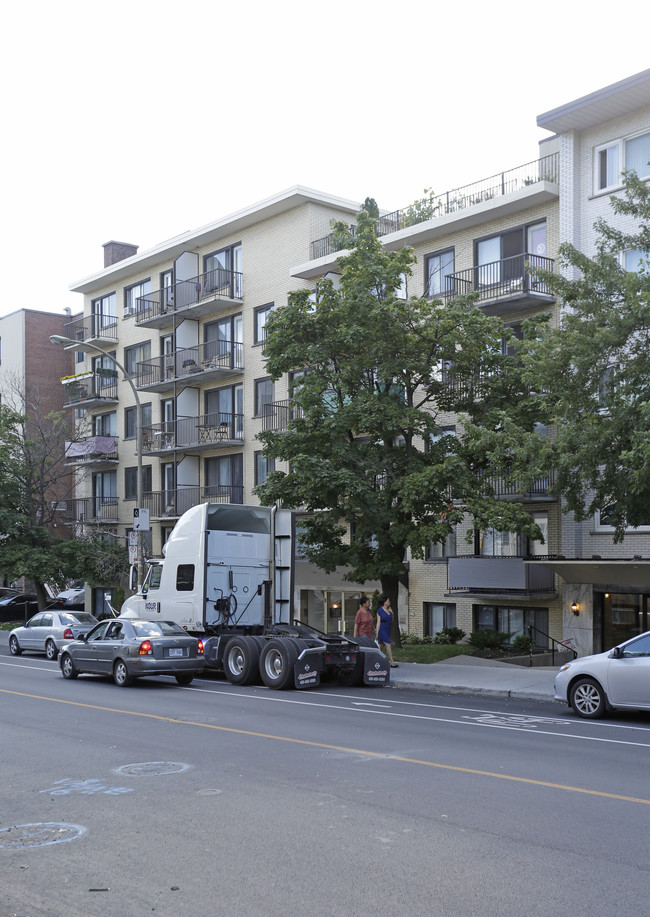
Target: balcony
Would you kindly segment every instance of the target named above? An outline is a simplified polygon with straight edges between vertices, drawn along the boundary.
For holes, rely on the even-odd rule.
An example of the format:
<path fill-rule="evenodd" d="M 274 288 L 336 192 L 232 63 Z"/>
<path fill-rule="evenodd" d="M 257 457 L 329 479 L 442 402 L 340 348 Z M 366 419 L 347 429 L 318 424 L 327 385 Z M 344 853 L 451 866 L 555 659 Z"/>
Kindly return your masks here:
<path fill-rule="evenodd" d="M 165 455 L 180 451 L 204 451 L 210 449 L 243 445 L 243 414 L 221 413 L 215 412 L 193 417 L 182 417 L 178 419 L 144 427 L 142 433 L 142 443 L 143 453 Z"/>
<path fill-rule="evenodd" d="M 177 282 L 170 286 L 136 299 L 135 321 L 137 325 L 158 328 L 168 327 L 173 324 L 176 316 L 187 317 L 188 311 L 193 319 L 243 304 L 243 275 L 239 272 L 218 268 L 189 279 Z"/>
<path fill-rule="evenodd" d="M 555 153 L 515 168 L 423 200 L 400 210 L 381 216 L 378 223 L 378 236 L 385 236 L 414 225 L 467 210 L 542 183 L 558 184 L 559 154 Z M 333 233 L 311 243 L 311 260 L 327 257 L 344 247 Z"/>
<path fill-rule="evenodd" d="M 219 379 L 230 375 L 243 373 L 243 343 L 218 340 L 187 348 L 136 364 L 136 385 L 139 389 L 157 392 L 172 391 L 176 382 L 184 383 L 190 380 L 194 384 Z"/>
<path fill-rule="evenodd" d="M 94 314 L 64 323 L 64 335 L 75 341 L 102 344 L 116 344 L 118 339 L 118 329 L 116 316 L 100 314 Z"/>
<path fill-rule="evenodd" d="M 65 524 L 85 524 L 116 523 L 118 519 L 118 497 L 89 497 L 87 498 L 77 498 L 66 501 Z"/>
<path fill-rule="evenodd" d="M 92 466 L 117 464 L 119 460 L 117 448 L 117 438 L 113 436 L 94 436 L 75 441 L 65 442 L 65 464 L 79 466 L 83 465 Z"/>
<path fill-rule="evenodd" d="M 273 432 L 282 432 L 288 430 L 290 420 L 303 416 L 302 409 L 287 399 L 268 403 L 263 406 L 263 430 Z"/>
<path fill-rule="evenodd" d="M 197 505 L 208 502 L 215 503 L 243 503 L 243 486 L 233 485 L 210 485 L 206 486 L 192 485 L 186 485 L 170 491 L 144 492 L 143 497 L 143 507 L 149 509 L 151 518 L 159 520 L 176 519 L 189 509 Z"/>
<path fill-rule="evenodd" d="M 64 407 L 76 407 L 91 408 L 117 402 L 117 372 L 113 370 L 99 370 L 95 372 L 81 373 L 69 377 L 65 377 L 61 380 L 66 389 L 64 395 Z"/>
<path fill-rule="evenodd" d="M 558 498 L 550 491 L 555 482 L 555 473 L 551 472 L 535 481 L 526 489 L 518 482 L 498 476 L 485 475 L 484 479 L 492 490 L 495 497 L 506 502 L 552 502 Z"/>
<path fill-rule="evenodd" d="M 554 260 L 529 253 L 523 253 L 505 259 L 472 267 L 452 274 L 445 278 L 447 286 L 445 293 L 446 298 L 478 292 L 478 304 L 489 314 L 505 314 L 555 302 L 555 298 L 545 281 L 535 276 L 535 270 L 554 271 Z"/>
<path fill-rule="evenodd" d="M 550 596 L 555 594 L 553 570 L 536 563 L 524 563 L 524 557 L 503 557 L 467 556 L 448 558 L 448 586 L 450 593 L 470 594 L 480 596 L 484 599 L 489 596 L 502 598 L 507 596 L 523 598 L 530 597 Z"/>

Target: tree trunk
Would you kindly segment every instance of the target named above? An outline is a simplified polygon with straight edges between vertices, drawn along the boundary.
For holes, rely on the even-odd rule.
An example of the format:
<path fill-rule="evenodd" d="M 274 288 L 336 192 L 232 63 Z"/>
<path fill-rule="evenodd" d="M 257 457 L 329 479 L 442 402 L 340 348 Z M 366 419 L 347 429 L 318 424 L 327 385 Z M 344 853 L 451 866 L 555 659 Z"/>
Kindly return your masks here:
<path fill-rule="evenodd" d="M 393 646 L 400 647 L 401 641 L 399 623 L 399 586 L 403 585 L 408 589 L 408 571 L 404 571 L 404 573 L 399 575 L 386 575 L 381 577 L 382 591 L 390 600 L 393 613 L 393 619 L 391 629 L 391 642 Z"/>

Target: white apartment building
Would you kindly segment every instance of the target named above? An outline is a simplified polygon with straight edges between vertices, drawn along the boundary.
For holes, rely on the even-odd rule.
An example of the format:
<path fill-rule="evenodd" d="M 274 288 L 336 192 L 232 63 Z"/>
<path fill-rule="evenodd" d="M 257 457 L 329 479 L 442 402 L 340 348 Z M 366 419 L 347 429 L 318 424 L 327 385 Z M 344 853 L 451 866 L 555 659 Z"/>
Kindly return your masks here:
<path fill-rule="evenodd" d="M 201 501 L 256 502 L 252 490 L 270 471 L 255 435 L 263 429 L 284 429 L 289 416 L 288 379 L 273 384 L 266 373 L 263 348 L 267 313 L 300 287 L 315 289 L 320 278 L 337 272 L 338 257 L 329 232 L 333 218 L 352 224 L 361 205 L 305 188 L 296 187 L 140 254 L 132 244 L 106 243 L 104 268 L 70 287 L 84 296 L 83 318 L 68 322 L 66 336 L 106 352 L 77 353 L 77 374 L 66 382 L 66 404 L 75 410 L 88 444 L 78 461 L 84 472 L 68 511 L 68 522 L 80 530 L 90 525 L 124 538 L 132 527 L 137 488 L 136 405 L 131 386 L 114 370 L 113 355 L 132 377 L 142 403 L 143 505 L 150 510 L 152 529 L 148 550 L 157 555 L 182 511 Z M 407 210 L 381 216 L 380 231 L 386 247 L 413 246 L 417 259 L 407 293 L 437 297 L 474 290 L 480 295 L 477 307 L 501 315 L 514 326 L 536 311 L 560 309 L 544 285 L 527 272 L 530 262 L 551 269 L 562 239 L 593 247 L 592 221 L 607 210 L 608 194 L 616 193 L 627 156 L 642 160 L 650 127 L 650 75 L 649 71 L 539 117 L 538 124 L 554 133 L 528 163 L 444 193 L 428 202 L 427 218 L 413 224 Z M 549 490 L 552 480 L 542 480 L 528 493 L 501 492 L 503 499 L 523 500 L 547 537 L 544 545 L 499 532 L 477 532 L 471 544 L 464 539 L 471 520 L 442 545 L 433 545 L 425 561 L 410 560 L 409 589 L 401 598 L 400 626 L 417 634 L 433 634 L 443 626 L 458 625 L 468 633 L 481 626 L 517 633 L 532 624 L 539 642 L 571 638 L 582 653 L 597 648 L 613 632 L 605 617 L 618 615 L 622 602 L 646 603 L 641 584 L 626 581 L 633 555 L 650 556 L 648 534 L 638 533 L 616 549 L 604 526 L 576 526 Z M 377 584 L 356 584 L 325 574 L 297 558 L 294 614 L 325 630 L 350 630 L 360 591 L 372 591 Z M 616 559 L 617 579 L 595 580 L 591 552 Z M 563 567 L 561 557 L 580 561 L 580 575 Z M 613 582 L 625 600 L 611 601 Z M 456 418 L 450 417 L 444 433 L 453 435 Z M 647 620 L 646 604 L 634 626 Z M 569 608 L 573 601 L 580 605 L 577 617 Z"/>

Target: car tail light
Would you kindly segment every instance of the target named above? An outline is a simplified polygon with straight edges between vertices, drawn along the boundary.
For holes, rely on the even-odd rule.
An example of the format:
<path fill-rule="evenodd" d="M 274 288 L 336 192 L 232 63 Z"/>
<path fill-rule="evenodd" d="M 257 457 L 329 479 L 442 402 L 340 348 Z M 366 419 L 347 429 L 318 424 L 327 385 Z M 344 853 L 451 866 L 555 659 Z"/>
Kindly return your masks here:
<path fill-rule="evenodd" d="M 66 640 L 73 640 L 74 638 L 73 632 L 71 628 L 66 628 L 63 633 L 63 639 Z"/>
<path fill-rule="evenodd" d="M 153 655 L 153 650 L 151 642 L 148 640 L 146 640 L 141 643 L 139 650 L 139 655 Z"/>
<path fill-rule="evenodd" d="M 198 641 L 197 650 L 197 654 L 200 655 L 204 653 L 204 646 L 203 641 L 199 639 Z"/>

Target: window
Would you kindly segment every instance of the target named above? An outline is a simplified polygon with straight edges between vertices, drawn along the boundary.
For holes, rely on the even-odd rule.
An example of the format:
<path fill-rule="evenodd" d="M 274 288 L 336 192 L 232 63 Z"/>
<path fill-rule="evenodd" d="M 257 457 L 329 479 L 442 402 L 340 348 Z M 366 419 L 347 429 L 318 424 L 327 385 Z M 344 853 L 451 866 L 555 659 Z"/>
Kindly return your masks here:
<path fill-rule="evenodd" d="M 93 436 L 116 436 L 117 432 L 117 413 L 115 411 L 104 414 L 96 415 L 92 418 Z"/>
<path fill-rule="evenodd" d="M 427 256 L 425 260 L 425 295 L 429 298 L 437 298 L 451 292 L 453 287 L 450 279 L 454 272 L 455 266 L 455 256 L 454 249 L 445 251 Z"/>
<path fill-rule="evenodd" d="M 266 339 L 266 326 L 267 318 L 274 306 L 273 302 L 255 309 L 254 318 L 254 344 L 263 344 Z"/>
<path fill-rule="evenodd" d="M 113 387 L 114 391 L 107 393 L 109 397 L 116 397 L 116 386 L 118 374 L 114 360 L 115 350 L 112 353 L 105 356 L 95 357 L 91 360 L 92 370 L 96 376 L 96 385 L 101 389 L 109 387 Z"/>
<path fill-rule="evenodd" d="M 620 155 L 620 141 L 612 143 L 596 148 L 595 153 L 595 191 L 601 191 L 620 184 L 620 167 L 619 163 Z"/>
<path fill-rule="evenodd" d="M 524 553 L 522 549 L 521 538 L 515 533 L 504 531 L 498 531 L 494 529 L 489 529 L 478 534 L 477 553 L 483 556 L 505 557 L 512 556 L 520 556 Z"/>
<path fill-rule="evenodd" d="M 147 361 L 151 359 L 151 343 L 148 341 L 125 349 L 124 354 L 124 364 L 128 374 L 133 375 L 137 375 L 137 365 L 142 362 Z"/>
<path fill-rule="evenodd" d="M 254 416 L 263 416 L 265 405 L 270 404 L 274 401 L 274 382 L 269 378 L 255 380 L 255 395 Z"/>
<path fill-rule="evenodd" d="M 116 314 L 116 294 L 113 292 L 92 301 L 91 305 L 92 325 L 92 336 L 99 337 L 105 329 L 115 326 L 117 321 Z"/>
<path fill-rule="evenodd" d="M 627 250 L 621 254 L 622 265 L 625 271 L 638 273 L 643 270 L 647 270 L 647 264 L 650 259 L 649 253 L 638 250 Z"/>
<path fill-rule="evenodd" d="M 134 439 L 136 436 L 136 430 L 137 410 L 135 406 L 125 408 L 124 439 Z M 143 429 L 152 425 L 152 410 L 151 403 L 142 404 L 142 423 Z"/>
<path fill-rule="evenodd" d="M 239 439 L 243 438 L 243 386 L 240 384 L 207 391 L 205 395 L 205 412 L 210 418 L 209 422 L 217 426 L 222 423 L 233 424 L 234 438 Z"/>
<path fill-rule="evenodd" d="M 601 510 L 596 512 L 595 521 L 596 531 L 606 532 L 610 533 L 614 531 L 612 506 L 605 507 Z M 627 526 L 625 531 L 636 532 L 646 532 L 650 531 L 650 520 L 636 527 Z"/>
<path fill-rule="evenodd" d="M 235 315 L 227 316 L 217 321 L 206 324 L 204 328 L 205 352 L 204 357 L 210 366 L 214 360 L 214 365 L 225 367 L 231 366 L 240 369 L 243 365 L 243 325 L 241 313 Z"/>
<path fill-rule="evenodd" d="M 433 637 L 444 628 L 456 627 L 456 605 L 451 603 L 433 603 L 425 602 L 423 607 L 424 613 L 424 636 Z"/>
<path fill-rule="evenodd" d="M 502 283 L 521 283 L 525 274 L 525 262 L 529 261 L 543 267 L 546 254 L 546 223 L 543 221 L 533 224 L 521 226 L 500 234 L 476 241 L 477 280 L 479 288 Z"/>
<path fill-rule="evenodd" d="M 127 467 L 124 469 L 125 479 L 125 488 L 124 495 L 125 499 L 136 499 L 137 495 L 137 466 L 135 467 Z M 152 468 L 150 465 L 142 467 L 142 493 L 150 493 L 152 490 Z"/>
<path fill-rule="evenodd" d="M 452 532 L 445 537 L 442 541 L 434 542 L 430 542 L 425 555 L 427 561 L 441 560 L 456 555 L 457 551 L 456 547 L 457 541 L 456 526 L 454 526 Z"/>
<path fill-rule="evenodd" d="M 151 281 L 148 279 L 125 288 L 124 293 L 124 315 L 132 315 L 142 310 L 148 304 L 137 301 L 141 298 L 148 297 L 151 292 Z"/>
<path fill-rule="evenodd" d="M 548 512 L 532 512 L 532 520 L 537 524 L 543 536 L 544 542 L 538 540 L 528 539 L 528 556 L 544 556 L 549 554 L 548 539 Z"/>
<path fill-rule="evenodd" d="M 204 256 L 204 284 L 206 292 L 220 292 L 235 298 L 242 298 L 242 250 L 241 243 Z"/>
<path fill-rule="evenodd" d="M 634 170 L 640 179 L 650 176 L 650 132 L 645 134 L 627 140 L 625 146 L 625 166 L 626 170 Z"/>
<path fill-rule="evenodd" d="M 161 299 L 161 303 L 164 310 L 174 306 L 174 295 L 173 274 L 173 270 L 169 269 L 160 273 L 160 288 L 162 292 Z"/>
<path fill-rule="evenodd" d="M 546 639 L 545 634 L 548 633 L 548 608 L 540 608 L 505 607 L 489 605 L 475 605 L 474 610 L 474 630 L 492 630 L 510 634 L 509 638 L 506 642 L 511 643 L 517 635 L 525 635 L 529 626 L 536 628 L 540 633 L 533 631 L 533 643 L 539 642 L 544 646 Z"/>
<path fill-rule="evenodd" d="M 176 582 L 176 591 L 192 591 L 194 587 L 194 581 L 195 567 L 191 564 L 179 564 L 177 569 Z"/>
<path fill-rule="evenodd" d="M 266 481 L 268 474 L 275 470 L 275 458 L 267 458 L 261 451 L 257 451 L 254 453 L 255 457 L 255 485 L 261 485 Z"/>
<path fill-rule="evenodd" d="M 217 498 L 233 503 L 243 503 L 243 458 L 241 454 L 209 458 L 205 460 L 206 497 L 210 499 Z"/>
<path fill-rule="evenodd" d="M 114 470 L 93 474 L 92 481 L 92 487 L 94 502 L 94 515 L 97 517 L 116 518 L 117 490 L 117 472 Z M 103 512 L 106 508 L 107 512 Z"/>

